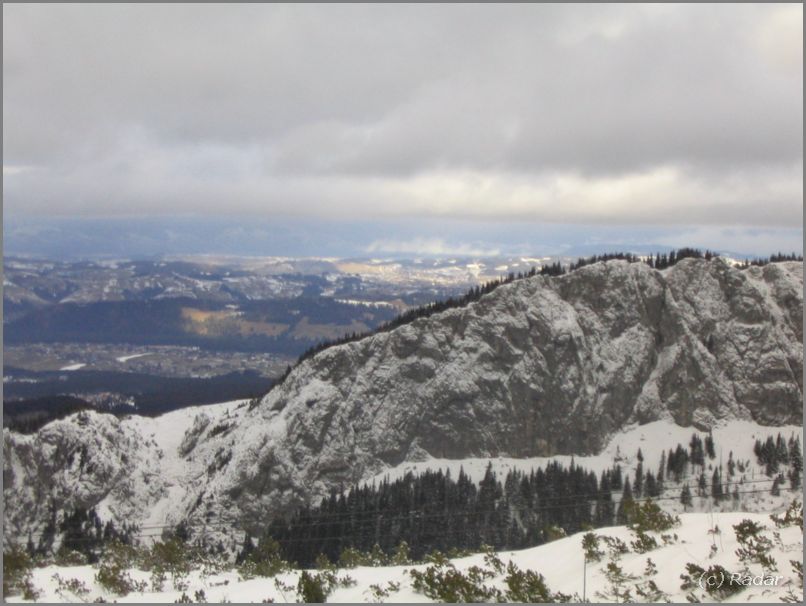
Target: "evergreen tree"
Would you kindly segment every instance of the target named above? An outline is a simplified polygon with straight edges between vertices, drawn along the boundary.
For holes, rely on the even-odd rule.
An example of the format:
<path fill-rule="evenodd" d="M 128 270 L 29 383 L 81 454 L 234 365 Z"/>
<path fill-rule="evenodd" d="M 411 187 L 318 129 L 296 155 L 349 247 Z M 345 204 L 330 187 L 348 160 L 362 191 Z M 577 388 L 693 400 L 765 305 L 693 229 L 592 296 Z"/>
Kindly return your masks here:
<path fill-rule="evenodd" d="M 790 467 L 789 476 L 790 484 L 793 489 L 798 489 L 801 485 L 801 478 L 803 470 L 803 458 L 801 450 L 799 437 L 795 436 L 789 440 L 789 459 Z"/>
<path fill-rule="evenodd" d="M 636 498 L 640 498 L 643 493 L 643 464 L 640 458 L 635 471 L 634 492 Z"/>
<path fill-rule="evenodd" d="M 779 474 L 774 480 L 771 489 L 771 495 L 776 496 L 780 496 L 780 487 L 783 482 L 783 477 Z"/>
<path fill-rule="evenodd" d="M 706 482 L 705 473 L 700 473 L 698 480 L 698 496 L 705 497 Z"/>
<path fill-rule="evenodd" d="M 680 499 L 681 505 L 682 503 L 684 507 L 684 511 L 688 511 L 687 510 L 692 504 L 692 496 L 688 484 L 685 484 L 681 492 Z"/>
<path fill-rule="evenodd" d="M 706 453 L 711 460 L 715 459 L 716 456 L 715 451 L 715 447 L 711 431 L 709 433 L 705 439 L 705 449 Z"/>
<path fill-rule="evenodd" d="M 624 487 L 621 499 L 618 506 L 616 518 L 618 524 L 624 525 L 629 522 L 630 511 L 634 504 L 634 500 L 629 478 L 625 478 L 624 483 Z"/>
<path fill-rule="evenodd" d="M 715 501 L 719 502 L 724 496 L 719 469 L 715 469 L 712 476 L 712 496 Z"/>

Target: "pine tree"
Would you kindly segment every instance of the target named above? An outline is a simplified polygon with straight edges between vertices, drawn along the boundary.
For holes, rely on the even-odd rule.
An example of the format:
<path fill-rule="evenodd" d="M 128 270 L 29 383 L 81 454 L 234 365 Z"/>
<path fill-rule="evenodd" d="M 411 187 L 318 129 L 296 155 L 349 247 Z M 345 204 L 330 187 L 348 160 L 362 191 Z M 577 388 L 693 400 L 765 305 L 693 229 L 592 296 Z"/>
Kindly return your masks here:
<path fill-rule="evenodd" d="M 705 439 L 705 449 L 706 453 L 711 460 L 715 459 L 716 456 L 715 451 L 715 447 L 711 431 L 709 433 Z"/>
<path fill-rule="evenodd" d="M 686 509 L 692 505 L 692 495 L 690 490 L 688 484 L 685 484 L 681 492 L 680 499 L 681 505 L 682 503 L 684 507 L 684 511 L 688 511 Z"/>
<path fill-rule="evenodd" d="M 635 471 L 634 488 L 634 493 L 637 498 L 641 497 L 643 493 L 643 464 L 640 458 Z"/>
<path fill-rule="evenodd" d="M 715 469 L 712 478 L 712 496 L 715 502 L 719 502 L 723 497 L 723 489 L 721 481 L 721 477 L 718 469 Z"/>
<path fill-rule="evenodd" d="M 700 473 L 698 480 L 698 496 L 705 496 L 706 483 L 706 479 L 704 473 Z"/>
<path fill-rule="evenodd" d="M 618 523 L 623 525 L 629 522 L 631 508 L 634 506 L 634 500 L 629 478 L 625 478 L 624 483 L 624 487 L 621 500 L 618 507 L 616 518 Z"/>
<path fill-rule="evenodd" d="M 793 436 L 789 442 L 789 459 L 790 467 L 789 476 L 790 484 L 793 489 L 798 489 L 801 485 L 801 478 L 803 470 L 803 458 L 800 445 L 800 441 L 798 436 Z"/>
<path fill-rule="evenodd" d="M 774 480 L 771 489 L 771 495 L 776 496 L 780 496 L 780 486 L 783 482 L 783 477 L 779 474 Z"/>

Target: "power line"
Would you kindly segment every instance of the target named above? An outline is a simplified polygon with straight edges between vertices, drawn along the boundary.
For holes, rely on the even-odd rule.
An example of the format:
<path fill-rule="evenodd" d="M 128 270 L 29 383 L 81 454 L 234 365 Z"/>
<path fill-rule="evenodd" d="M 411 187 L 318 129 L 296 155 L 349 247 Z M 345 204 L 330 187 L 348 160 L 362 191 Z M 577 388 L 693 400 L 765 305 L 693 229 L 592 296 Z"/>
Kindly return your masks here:
<path fill-rule="evenodd" d="M 573 493 L 565 495 L 538 496 L 533 510 L 540 511 L 566 509 L 571 506 L 579 506 L 590 505 L 585 501 L 602 502 L 610 502 L 605 497 L 622 496 L 621 491 L 612 491 L 608 494 L 598 493 Z M 343 512 L 311 513 L 312 517 L 316 518 L 317 522 L 300 523 L 291 525 L 305 527 L 328 524 L 332 520 L 352 520 L 383 515 L 381 510 L 373 509 L 366 509 L 361 511 L 351 512 Z M 182 525 L 190 527 L 230 527 L 234 525 L 229 522 L 195 522 L 191 520 L 172 524 L 159 524 L 138 526 L 138 530 L 150 530 L 172 528 Z M 384 516 L 384 521 L 404 518 L 414 514 L 423 514 L 427 517 L 444 516 L 453 512 L 431 512 L 424 510 L 411 510 L 404 515 L 394 517 Z M 723 487 L 774 482 L 773 480 L 764 479 L 728 482 L 720 483 Z M 679 500 L 679 497 L 665 496 L 667 497 L 645 497 L 633 498 L 632 502 L 661 501 Z M 485 509 L 476 509 L 472 512 L 465 512 L 466 515 L 497 511 L 493 508 Z M 749 490 L 738 494 L 753 494 Z M 712 498 L 702 495 L 695 495 L 701 498 Z M 781 491 L 793 489 L 781 487 Z M 453 505 L 447 502 L 445 506 Z M 766 489 L 758 492 L 767 492 Z"/>
<path fill-rule="evenodd" d="M 456 518 L 479 516 L 498 511 L 498 509 L 491 508 L 465 512 L 442 512 L 411 516 L 421 512 L 410 512 L 404 515 L 387 517 L 374 521 L 387 523 L 394 520 L 402 520 L 417 521 L 427 519 Z M 354 537 L 356 533 L 319 537 L 295 537 L 278 540 L 282 543 L 292 543 L 331 540 Z M 197 523 L 184 525 L 203 530 L 209 530 L 217 528 L 233 528 L 233 524 L 219 523 Z M 307 524 L 303 523 L 283 526 L 284 531 L 293 528 L 311 528 L 329 525 L 333 523 L 316 523 L 312 522 Z M 646 498 L 632 499 L 633 503 L 678 500 L 680 497 L 661 497 L 657 498 Z M 130 538 L 149 538 L 162 537 L 164 533 L 138 533 L 126 535 Z M 568 506 L 549 506 L 533 510 L 538 513 L 551 510 L 568 509 Z M 756 494 L 769 494 L 769 489 L 737 492 L 739 495 Z M 167 529 L 174 529 L 182 523 L 173 525 L 158 525 L 148 528 L 148 530 Z M 71 542 L 97 542 L 103 539 L 83 538 L 71 539 Z M 28 536 L 42 536 L 44 531 L 30 532 Z M 359 535 L 371 530 L 367 527 L 359 527 Z M 781 491 L 801 491 L 798 489 L 781 487 Z"/>

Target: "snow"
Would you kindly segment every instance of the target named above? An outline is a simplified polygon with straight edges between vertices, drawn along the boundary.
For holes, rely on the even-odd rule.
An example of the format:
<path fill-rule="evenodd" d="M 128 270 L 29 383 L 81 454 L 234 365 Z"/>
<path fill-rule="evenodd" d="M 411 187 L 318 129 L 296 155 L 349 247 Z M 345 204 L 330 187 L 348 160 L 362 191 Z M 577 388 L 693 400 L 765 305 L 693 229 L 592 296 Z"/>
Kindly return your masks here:
<path fill-rule="evenodd" d="M 654 470 L 663 453 L 679 444 L 687 448 L 692 434 L 697 434 L 703 439 L 708 434 L 691 427 L 681 427 L 669 419 L 631 427 L 613 437 L 606 448 L 600 454 L 589 456 L 560 455 L 549 457 L 514 458 L 510 457 L 450 459 L 432 458 L 417 462 L 405 462 L 366 478 L 365 483 L 377 483 L 386 478 L 392 481 L 403 477 L 410 472 L 417 474 L 429 470 L 449 471 L 455 479 L 461 468 L 473 482 L 478 482 L 483 478 L 488 465 L 492 465 L 492 469 L 500 477 L 510 470 L 530 471 L 555 460 L 567 466 L 572 462 L 599 475 L 605 470 L 612 468 L 615 462 L 619 463 L 624 471 L 632 471 L 637 464 L 636 451 L 641 448 L 647 469 Z M 749 421 L 733 420 L 725 422 L 713 430 L 713 436 L 717 451 L 717 460 L 727 461 L 729 452 L 733 452 L 734 460 L 745 460 L 755 463 L 756 459 L 753 448 L 756 439 L 763 441 L 769 436 L 776 437 L 780 432 L 786 440 L 793 435 L 800 436 L 803 443 L 803 427 L 792 425 L 771 427 L 759 425 Z"/>
<path fill-rule="evenodd" d="M 688 562 L 707 568 L 718 563 L 730 572 L 740 572 L 744 566 L 735 553 L 739 546 L 732 527 L 747 518 L 766 527 L 768 537 L 775 528 L 766 514 L 728 513 L 705 514 L 699 513 L 681 515 L 681 525 L 673 530 L 678 540 L 653 550 L 643 554 L 631 551 L 622 556 L 619 564 L 626 573 L 642 577 L 649 557 L 655 563 L 658 572 L 654 579 L 658 586 L 674 602 L 685 602 L 689 590 L 681 589 L 681 577 Z M 529 550 L 498 552 L 505 566 L 510 560 L 522 570 L 533 570 L 543 575 L 550 590 L 571 595 L 578 601 L 584 595 L 588 600 L 601 601 L 608 584 L 605 573 L 608 560 L 606 555 L 600 562 L 586 562 L 582 546 L 582 532 Z M 244 580 L 233 570 L 206 575 L 195 569 L 187 578 L 186 594 L 192 597 L 196 591 L 203 590 L 209 602 L 260 602 L 270 599 L 277 602 L 293 602 L 298 596 L 277 589 L 274 578 L 259 578 Z M 100 596 L 128 603 L 169 603 L 179 599 L 183 592 L 172 589 L 170 578 L 161 592 L 149 591 L 114 597 L 101 589 L 94 581 L 96 570 L 90 566 L 63 567 L 50 566 L 33 570 L 32 583 L 41 593 L 40 602 L 80 601 L 74 596 L 57 593 L 58 586 L 53 577 L 56 573 L 63 579 L 79 579 L 90 589 L 85 602 Z M 375 601 L 369 585 L 377 584 L 385 587 L 391 581 L 401 584 L 399 590 L 391 593 L 386 602 L 430 602 L 428 598 L 414 590 L 407 569 L 425 570 L 426 565 L 364 567 L 339 571 L 339 576 L 348 575 L 356 582 L 353 586 L 337 588 L 326 600 L 330 602 L 354 603 Z M 789 560 L 802 561 L 803 536 L 800 527 L 792 526 L 778 530 L 781 541 L 776 540 L 771 552 L 778 565 L 778 571 L 767 573 L 777 580 L 775 586 L 750 586 L 728 600 L 732 602 L 777 602 L 791 590 L 800 599 L 802 590 L 790 567 Z M 618 538 L 629 544 L 636 536 L 626 527 L 613 527 L 595 530 L 596 535 Z M 485 567 L 483 553 L 452 560 L 457 569 L 463 571 L 472 566 Z M 299 571 L 293 570 L 276 576 L 281 583 L 296 587 Z M 136 580 L 150 581 L 149 572 L 134 570 L 130 575 Z M 751 575 L 760 575 L 764 572 L 759 565 L 750 563 L 748 569 Z M 491 583 L 504 590 L 503 575 L 498 575 Z M 708 596 L 696 588 L 696 596 L 707 601 Z M 8 601 L 21 602 L 18 595 Z"/>
<path fill-rule="evenodd" d="M 73 371 L 78 370 L 86 366 L 86 363 L 76 363 L 68 365 L 67 365 L 58 369 L 61 371 Z"/>
<path fill-rule="evenodd" d="M 142 522 L 143 526 L 161 525 L 167 523 L 176 523 L 173 517 L 183 499 L 188 493 L 188 483 L 199 475 L 197 465 L 204 465 L 205 461 L 198 462 L 192 458 L 183 457 L 178 450 L 188 431 L 201 416 L 209 420 L 205 427 L 209 427 L 217 421 L 233 413 L 248 400 L 238 400 L 218 404 L 185 408 L 156 417 L 146 417 L 134 415 L 124 420 L 122 424 L 134 430 L 145 440 L 153 441 L 157 450 L 161 455 L 159 459 L 160 478 L 164 483 L 166 491 L 158 501 L 150 506 Z"/>
<path fill-rule="evenodd" d="M 118 357 L 116 359 L 117 362 L 123 363 L 127 362 L 129 360 L 145 356 L 152 355 L 151 353 L 147 352 L 145 353 L 141 353 L 124 356 Z"/>

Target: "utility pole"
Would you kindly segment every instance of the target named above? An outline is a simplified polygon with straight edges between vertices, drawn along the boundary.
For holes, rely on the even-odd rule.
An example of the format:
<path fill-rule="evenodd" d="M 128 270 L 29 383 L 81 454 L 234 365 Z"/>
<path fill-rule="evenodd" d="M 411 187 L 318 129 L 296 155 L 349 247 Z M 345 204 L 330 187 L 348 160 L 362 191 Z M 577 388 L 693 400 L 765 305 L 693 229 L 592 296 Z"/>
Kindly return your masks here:
<path fill-rule="evenodd" d="M 582 602 L 586 604 L 586 574 L 587 558 L 587 554 L 584 555 L 583 564 L 583 591 Z"/>

